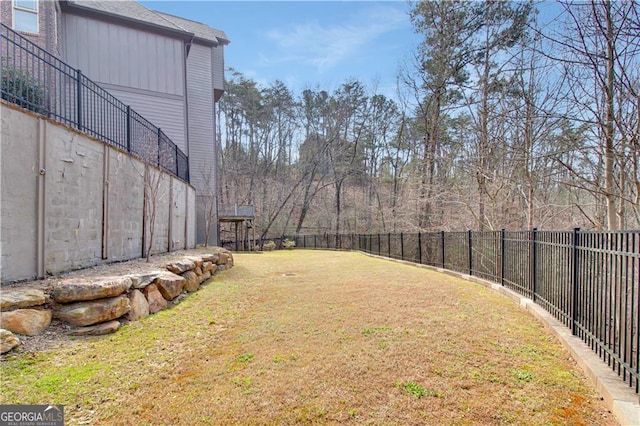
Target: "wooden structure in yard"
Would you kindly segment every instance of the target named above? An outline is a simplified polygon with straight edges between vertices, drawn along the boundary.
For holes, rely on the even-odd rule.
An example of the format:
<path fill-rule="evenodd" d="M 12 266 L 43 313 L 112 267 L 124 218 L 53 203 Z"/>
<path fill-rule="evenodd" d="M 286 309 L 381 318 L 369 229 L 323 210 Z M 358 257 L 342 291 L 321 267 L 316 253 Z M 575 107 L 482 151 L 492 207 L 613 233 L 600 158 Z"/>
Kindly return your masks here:
<path fill-rule="evenodd" d="M 230 223 L 234 225 L 235 237 L 235 251 L 252 251 L 256 250 L 255 239 L 255 229 L 253 223 L 255 219 L 255 206 L 251 205 L 239 206 L 236 204 L 233 208 L 219 211 L 218 218 L 219 225 L 222 229 L 223 223 Z"/>

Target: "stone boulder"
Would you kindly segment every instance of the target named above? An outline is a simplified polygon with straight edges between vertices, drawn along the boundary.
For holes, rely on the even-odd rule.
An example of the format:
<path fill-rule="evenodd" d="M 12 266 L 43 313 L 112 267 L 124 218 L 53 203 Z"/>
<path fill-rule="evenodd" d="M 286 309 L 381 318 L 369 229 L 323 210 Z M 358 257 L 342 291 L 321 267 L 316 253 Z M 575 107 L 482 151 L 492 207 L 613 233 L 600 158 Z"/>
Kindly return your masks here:
<path fill-rule="evenodd" d="M 79 302 L 62 306 L 54 312 L 54 317 L 76 326 L 86 326 L 108 321 L 118 318 L 129 312 L 130 308 L 129 300 L 126 295 L 121 295 L 116 297 L 86 302 Z"/>
<path fill-rule="evenodd" d="M 167 308 L 167 302 L 158 289 L 156 284 L 152 284 L 142 289 L 149 306 L 149 313 L 154 314 L 163 309 Z"/>
<path fill-rule="evenodd" d="M 164 272 L 159 270 L 150 273 L 144 274 L 139 274 L 129 275 L 132 281 L 132 288 L 137 289 L 142 289 L 149 285 L 153 283 L 158 276 Z"/>
<path fill-rule="evenodd" d="M 204 265 L 204 262 L 210 262 L 214 264 L 215 264 L 219 261 L 218 260 L 219 257 L 217 253 L 208 253 L 210 254 L 206 254 L 202 255 L 203 263 Z"/>
<path fill-rule="evenodd" d="M 227 251 L 225 251 L 219 253 L 219 258 L 217 264 L 220 265 L 224 265 L 228 267 L 229 268 L 233 266 L 233 257 L 231 253 Z"/>
<path fill-rule="evenodd" d="M 196 267 L 196 263 L 186 258 L 179 261 L 175 261 L 165 266 L 171 272 L 175 274 L 180 274 L 193 269 Z"/>
<path fill-rule="evenodd" d="M 116 320 L 110 321 L 91 326 L 75 328 L 76 329 L 71 330 L 69 334 L 77 336 L 95 336 L 108 334 L 113 333 L 119 329 L 120 323 Z"/>
<path fill-rule="evenodd" d="M 199 287 L 200 283 L 200 279 L 198 275 L 193 271 L 188 271 L 182 274 L 185 280 L 184 290 L 188 291 L 189 292 L 195 292 Z"/>
<path fill-rule="evenodd" d="M 4 329 L 0 329 L 0 353 L 5 353 L 20 345 L 20 341 L 11 331 Z"/>
<path fill-rule="evenodd" d="M 127 319 L 131 321 L 135 321 L 141 318 L 145 317 L 149 315 L 149 304 L 147 300 L 141 291 L 136 289 L 132 289 L 129 295 L 130 306 L 131 308 L 127 315 Z"/>
<path fill-rule="evenodd" d="M 185 259 L 194 262 L 196 268 L 201 267 L 203 263 L 203 261 L 202 257 L 198 256 L 188 256 L 183 259 Z"/>
<path fill-rule="evenodd" d="M 46 301 L 45 293 L 41 290 L 35 289 L 22 289 L 24 290 L 2 291 L 0 295 L 0 310 L 5 311 L 13 309 L 25 308 L 43 305 Z"/>
<path fill-rule="evenodd" d="M 210 278 L 211 278 L 211 272 L 205 272 L 204 274 L 200 275 L 200 284 L 201 284 Z"/>
<path fill-rule="evenodd" d="M 201 284 L 205 282 L 205 281 L 211 278 L 211 272 L 207 271 L 208 272 L 202 273 L 204 274 L 199 277 L 200 283 Z"/>
<path fill-rule="evenodd" d="M 126 276 L 121 276 L 117 277 L 108 277 L 92 282 L 66 282 L 55 288 L 53 292 L 53 299 L 59 303 L 65 303 L 87 301 L 118 296 L 127 291 L 132 286 L 132 281 L 130 277 Z"/>
<path fill-rule="evenodd" d="M 214 272 L 216 267 L 216 264 L 212 262 L 206 261 L 208 262 L 204 262 L 202 267 L 203 273 L 210 272 Z"/>
<path fill-rule="evenodd" d="M 8 330 L 14 333 L 30 336 L 40 335 L 51 323 L 52 315 L 51 311 L 46 310 L 26 309 L 19 309 L 17 310 L 2 312 L 0 315 L 0 328 Z"/>
<path fill-rule="evenodd" d="M 185 278 L 176 274 L 168 272 L 164 272 L 164 273 L 158 276 L 154 282 L 162 295 L 167 301 L 173 300 L 176 297 L 181 293 L 185 285 Z"/>

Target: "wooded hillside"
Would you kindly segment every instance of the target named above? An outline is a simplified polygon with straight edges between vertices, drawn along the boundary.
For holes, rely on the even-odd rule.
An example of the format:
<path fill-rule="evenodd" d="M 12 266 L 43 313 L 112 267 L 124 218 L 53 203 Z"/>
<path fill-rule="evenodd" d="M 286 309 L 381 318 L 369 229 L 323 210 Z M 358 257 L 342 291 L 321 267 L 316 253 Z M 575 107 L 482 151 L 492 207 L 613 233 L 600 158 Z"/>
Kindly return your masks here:
<path fill-rule="evenodd" d="M 640 8 L 637 2 L 596 1 L 578 4 L 562 3 L 558 17 L 540 17 L 532 3 L 498 1 L 492 2 L 442 1 L 416 3 L 409 17 L 416 31 L 424 37 L 411 62 L 403 65 L 398 74 L 398 94 L 393 100 L 362 81 L 348 80 L 335 89 L 307 89 L 297 95 L 278 80 L 265 87 L 235 71 L 227 71 L 226 93 L 217 112 L 219 151 L 219 207 L 248 204 L 256 205 L 258 235 L 275 236 L 308 233 L 352 233 L 450 230 L 528 229 L 535 227 L 547 229 L 631 229 L 640 227 L 640 107 Z"/>

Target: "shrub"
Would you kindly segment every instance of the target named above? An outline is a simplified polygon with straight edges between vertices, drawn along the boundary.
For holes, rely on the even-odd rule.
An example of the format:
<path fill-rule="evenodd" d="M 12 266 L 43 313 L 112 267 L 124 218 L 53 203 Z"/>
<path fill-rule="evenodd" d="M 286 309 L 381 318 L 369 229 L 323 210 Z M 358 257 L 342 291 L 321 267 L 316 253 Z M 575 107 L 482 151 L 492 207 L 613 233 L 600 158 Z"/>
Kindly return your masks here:
<path fill-rule="evenodd" d="M 295 241 L 287 239 L 284 239 L 282 243 L 283 247 L 286 249 L 291 249 L 295 248 L 296 244 Z"/>
<path fill-rule="evenodd" d="M 266 251 L 272 251 L 276 249 L 276 245 L 275 242 L 270 240 L 263 244 L 263 250 Z"/>
<path fill-rule="evenodd" d="M 14 68 L 6 66 L 2 68 L 1 89 L 2 100 L 3 99 L 22 107 L 35 112 L 40 113 L 45 110 L 44 105 L 44 91 L 37 80 L 30 76 L 27 72 Z"/>

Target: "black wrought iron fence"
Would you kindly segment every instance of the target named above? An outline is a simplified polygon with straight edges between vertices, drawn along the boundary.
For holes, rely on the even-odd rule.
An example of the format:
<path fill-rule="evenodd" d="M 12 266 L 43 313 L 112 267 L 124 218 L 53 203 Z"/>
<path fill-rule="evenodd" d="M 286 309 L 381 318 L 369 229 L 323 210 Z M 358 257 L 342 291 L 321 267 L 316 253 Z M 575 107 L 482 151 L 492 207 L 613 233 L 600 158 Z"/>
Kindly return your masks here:
<path fill-rule="evenodd" d="M 189 183 L 188 156 L 158 128 L 128 106 L 82 74 L 81 70 L 75 69 L 0 22 L 0 42 L 2 93 L 3 99 L 67 125 L 104 142 L 133 154 L 145 161 L 155 165 Z"/>
<path fill-rule="evenodd" d="M 483 278 L 503 285 L 531 299 L 549 312 L 578 336 L 631 387 L 639 393 L 640 337 L 639 315 L 640 251 L 640 231 L 596 232 L 575 230 L 571 231 L 538 231 L 458 232 L 381 234 L 305 235 L 287 238 L 295 241 L 297 248 L 355 249 L 369 253 L 443 268 Z"/>

